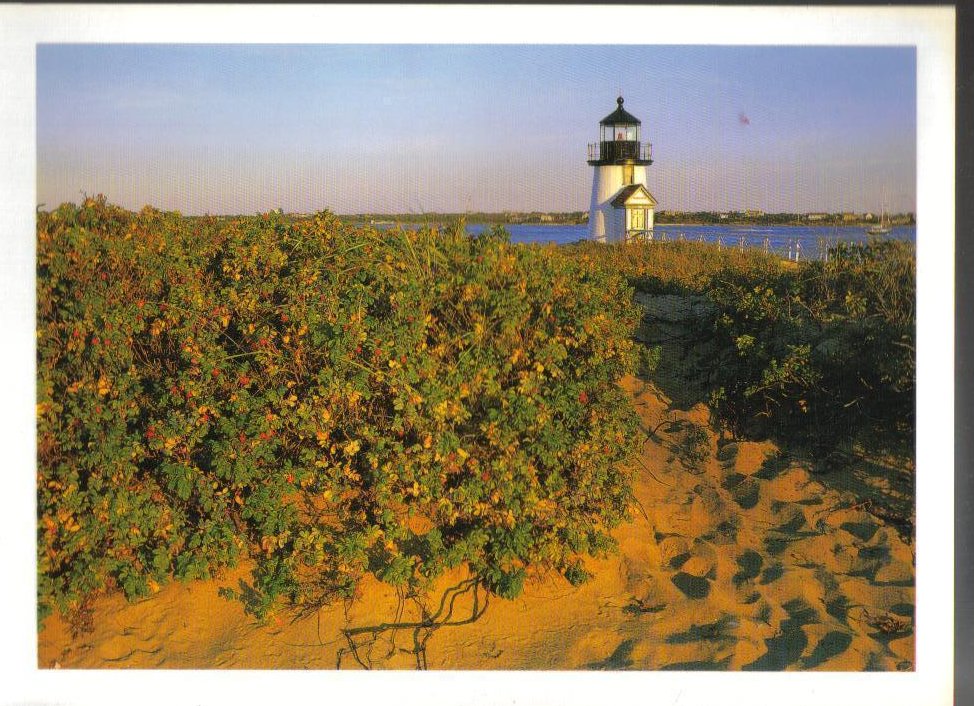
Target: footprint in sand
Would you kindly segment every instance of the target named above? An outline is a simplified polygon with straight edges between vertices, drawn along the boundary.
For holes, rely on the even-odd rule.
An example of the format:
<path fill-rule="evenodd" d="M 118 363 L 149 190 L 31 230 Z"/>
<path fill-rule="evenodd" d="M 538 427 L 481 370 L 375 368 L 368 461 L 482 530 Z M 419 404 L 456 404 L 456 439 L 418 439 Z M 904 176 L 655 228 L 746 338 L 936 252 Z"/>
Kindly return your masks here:
<path fill-rule="evenodd" d="M 802 599 L 795 598 L 782 605 L 789 617 L 782 621 L 778 632 L 775 636 L 765 640 L 766 652 L 756 660 L 741 667 L 746 671 L 779 671 L 797 663 L 808 644 L 808 637 L 802 629 L 804 625 L 819 622 L 818 613 Z"/>
<path fill-rule="evenodd" d="M 687 598 L 696 599 L 703 599 L 709 595 L 712 581 L 716 579 L 716 564 L 717 558 L 715 550 L 704 541 L 698 539 L 689 544 L 684 541 L 686 547 L 685 551 L 672 557 L 668 565 L 669 568 L 678 572 L 671 577 L 671 581 Z"/>
<path fill-rule="evenodd" d="M 745 583 L 758 577 L 764 564 L 764 559 L 761 554 L 753 550 L 749 549 L 743 552 L 736 560 L 740 570 L 731 578 L 735 586 L 739 587 Z"/>
<path fill-rule="evenodd" d="M 585 669 L 596 670 L 620 670 L 633 667 L 632 653 L 637 641 L 633 639 L 626 639 L 605 659 L 585 665 Z"/>
<path fill-rule="evenodd" d="M 687 630 L 667 636 L 665 642 L 671 644 L 682 644 L 702 642 L 712 643 L 719 647 L 726 647 L 732 645 L 738 641 L 736 631 L 739 625 L 738 619 L 730 614 L 725 614 L 712 622 L 699 625 L 692 623 Z"/>

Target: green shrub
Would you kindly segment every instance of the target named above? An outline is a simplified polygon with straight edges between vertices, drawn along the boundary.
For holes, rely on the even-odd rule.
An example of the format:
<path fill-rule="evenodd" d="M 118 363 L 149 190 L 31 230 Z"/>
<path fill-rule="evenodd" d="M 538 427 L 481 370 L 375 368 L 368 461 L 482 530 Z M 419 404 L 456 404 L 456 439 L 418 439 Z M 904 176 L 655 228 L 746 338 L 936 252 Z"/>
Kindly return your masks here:
<path fill-rule="evenodd" d="M 697 319 L 696 330 L 686 332 L 686 344 L 703 352 L 704 380 L 685 380 L 692 388 L 703 387 L 719 420 L 736 435 L 764 437 L 772 435 L 828 453 L 838 443 L 870 437 L 881 446 L 910 443 L 915 425 L 915 251 L 912 244 L 896 241 L 877 241 L 864 244 L 841 244 L 831 250 L 828 261 L 792 263 L 763 252 L 688 242 L 608 245 L 587 242 L 565 249 L 566 254 L 624 274 L 635 289 L 651 294 L 694 294 L 707 296 L 716 307 L 712 319 Z"/>
<path fill-rule="evenodd" d="M 117 586 L 130 596 L 142 596 L 173 573 L 180 577 L 206 576 L 210 566 L 233 563 L 242 547 L 219 491 L 204 474 L 195 473 L 194 456 L 212 424 L 213 406 L 207 381 L 184 347 L 197 335 L 204 336 L 215 297 L 206 294 L 205 262 L 217 245 L 214 239 L 185 231 L 180 218 L 148 209 L 136 215 L 89 198 L 79 209 L 67 204 L 52 213 L 39 213 L 37 286 L 38 426 L 38 583 L 41 616 L 56 605 L 63 610 L 102 588 Z"/>
<path fill-rule="evenodd" d="M 612 271 L 623 274 L 637 291 L 655 294 L 703 293 L 707 291 L 715 275 L 721 272 L 733 271 L 755 277 L 784 270 L 786 266 L 777 256 L 757 250 L 729 247 L 719 248 L 707 243 L 689 242 L 635 242 L 609 245 L 586 241 L 566 248 L 566 253 L 589 258 Z"/>
<path fill-rule="evenodd" d="M 864 434 L 885 441 L 909 442 L 914 428 L 915 260 L 911 244 L 884 240 L 861 245 L 841 245 L 832 252 L 828 262 L 809 262 L 794 270 L 758 279 L 747 273 L 727 272 L 715 278 L 710 294 L 718 309 L 714 328 L 719 357 L 714 362 L 714 392 L 711 399 L 717 411 L 737 432 L 755 435 L 773 434 L 806 442 L 826 452 L 838 443 Z"/>
<path fill-rule="evenodd" d="M 366 572 L 394 585 L 421 591 L 450 567 L 465 565 L 489 592 L 513 598 L 533 572 L 552 568 L 575 582 L 586 575 L 581 560 L 613 548 L 610 530 L 627 516 L 632 480 L 622 463 L 635 449 L 636 415 L 617 381 L 637 364 L 631 336 L 639 317 L 626 281 L 585 258 L 567 258 L 557 249 L 510 245 L 502 231 L 471 239 L 461 231 L 382 232 L 348 228 L 327 212 L 297 223 L 275 214 L 225 221 L 144 210 L 136 215 L 92 199 L 38 215 L 38 596 L 41 616 L 54 607 L 66 610 L 93 593 L 118 586 L 130 596 L 143 595 L 171 577 L 202 578 L 250 553 L 256 560 L 250 608 L 262 614 L 281 596 L 308 604 L 350 595 Z"/>

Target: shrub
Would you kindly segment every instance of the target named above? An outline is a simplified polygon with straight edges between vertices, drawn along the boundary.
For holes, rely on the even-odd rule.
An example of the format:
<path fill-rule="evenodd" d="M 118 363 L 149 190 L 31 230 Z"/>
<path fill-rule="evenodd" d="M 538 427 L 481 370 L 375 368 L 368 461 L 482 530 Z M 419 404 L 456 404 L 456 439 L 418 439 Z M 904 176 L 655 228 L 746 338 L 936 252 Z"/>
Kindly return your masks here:
<path fill-rule="evenodd" d="M 288 310 L 293 321 L 304 320 L 329 363 L 298 395 L 293 460 L 304 520 L 296 534 L 280 541 L 282 560 L 305 580 L 296 582 L 293 596 L 312 603 L 349 592 L 366 571 L 392 584 L 420 591 L 451 567 L 465 565 L 490 591 L 507 598 L 518 595 L 528 571 L 551 567 L 571 579 L 582 576 L 580 556 L 601 553 L 613 547 L 608 531 L 626 516 L 630 478 L 620 464 L 634 449 L 635 416 L 616 380 L 635 366 L 634 347 L 630 337 L 639 316 L 623 281 L 594 266 L 562 258 L 556 249 L 512 246 L 500 231 L 472 239 L 458 228 L 451 232 L 339 233 L 329 251 L 346 252 L 346 261 L 308 270 L 321 273 L 308 298 L 332 302 L 333 309 Z M 318 243 L 338 231 L 319 220 L 297 236 L 302 243 Z M 302 410 L 301 403 L 318 399 L 322 402 Z"/>
<path fill-rule="evenodd" d="M 695 294 L 707 296 L 716 308 L 712 318 L 699 319 L 684 344 L 698 349 L 706 367 L 705 380 L 687 380 L 693 387 L 702 386 L 719 420 L 736 435 L 763 437 L 773 435 L 828 453 L 836 444 L 870 436 L 878 445 L 910 443 L 915 425 L 915 254 L 913 245 L 898 241 L 876 241 L 863 244 L 841 244 L 832 249 L 826 262 L 789 263 L 763 252 L 688 242 L 606 245 L 586 242 L 565 250 L 567 255 L 589 260 L 626 276 L 633 287 L 649 294 Z"/>
<path fill-rule="evenodd" d="M 800 268 L 759 279 L 747 274 L 728 272 L 715 278 L 710 295 L 719 308 L 714 329 L 719 355 L 715 363 L 713 403 L 719 414 L 738 432 L 761 435 L 774 434 L 806 442 L 825 451 L 862 433 L 887 440 L 909 441 L 914 427 L 915 262 L 912 247 L 907 243 L 886 241 L 859 245 L 841 245 L 832 252 L 828 262 L 808 262 Z"/>
<path fill-rule="evenodd" d="M 92 199 L 38 216 L 38 591 L 41 616 L 55 606 L 64 611 L 95 592 L 117 586 L 130 596 L 143 595 L 170 577 L 201 578 L 249 553 L 256 558 L 251 609 L 260 615 L 282 596 L 308 605 L 351 594 L 366 572 L 394 585 L 420 592 L 450 567 L 465 565 L 478 583 L 499 596 L 515 597 L 532 571 L 551 569 L 576 582 L 586 576 L 582 558 L 612 549 L 610 530 L 627 516 L 632 480 L 622 463 L 635 448 L 636 415 L 616 381 L 637 364 L 631 335 L 639 317 L 626 282 L 587 259 L 566 258 L 556 249 L 510 245 L 502 231 L 471 239 L 458 227 L 448 232 L 351 229 L 326 212 L 296 223 L 278 214 L 222 221 L 145 209 L 137 215 Z"/>
<path fill-rule="evenodd" d="M 777 273 L 785 269 L 785 265 L 775 255 L 752 249 L 742 249 L 731 247 L 719 248 L 710 244 L 694 242 L 635 242 L 609 245 L 587 241 L 565 248 L 568 253 L 590 258 L 612 271 L 622 274 L 636 290 L 652 294 L 705 293 L 708 289 L 714 276 L 720 272 L 733 271 L 752 277 L 763 276 L 768 273 Z"/>
<path fill-rule="evenodd" d="M 173 573 L 180 577 L 206 576 L 210 566 L 234 563 L 241 546 L 219 488 L 210 487 L 211 479 L 193 471 L 194 453 L 210 429 L 214 411 L 205 379 L 198 379 L 200 367 L 189 347 L 195 335 L 206 332 L 214 297 L 206 295 L 205 261 L 216 246 L 214 239 L 187 232 L 178 216 L 147 209 L 136 215 L 90 198 L 79 209 L 66 204 L 52 213 L 39 213 L 37 282 L 38 430 L 38 584 L 40 616 L 56 606 L 64 610 L 102 588 L 118 586 L 130 597 L 144 595 Z"/>

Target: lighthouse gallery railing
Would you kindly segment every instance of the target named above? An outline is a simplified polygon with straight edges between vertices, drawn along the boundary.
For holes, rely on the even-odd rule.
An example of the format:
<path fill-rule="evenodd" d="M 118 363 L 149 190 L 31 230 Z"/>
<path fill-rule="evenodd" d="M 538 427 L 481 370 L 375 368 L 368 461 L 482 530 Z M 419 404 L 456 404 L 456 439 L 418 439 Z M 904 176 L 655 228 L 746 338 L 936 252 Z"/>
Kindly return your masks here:
<path fill-rule="evenodd" d="M 587 147 L 588 161 L 609 161 L 629 159 L 643 161 L 652 159 L 652 144 L 633 141 L 607 141 L 595 143 L 589 143 Z"/>

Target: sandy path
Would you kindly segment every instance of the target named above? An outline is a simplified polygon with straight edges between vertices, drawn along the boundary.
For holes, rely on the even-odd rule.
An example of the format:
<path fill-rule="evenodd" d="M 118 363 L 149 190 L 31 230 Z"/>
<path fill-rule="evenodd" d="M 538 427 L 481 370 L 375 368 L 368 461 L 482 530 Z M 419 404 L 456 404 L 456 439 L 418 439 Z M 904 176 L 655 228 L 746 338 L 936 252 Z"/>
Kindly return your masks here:
<path fill-rule="evenodd" d="M 428 667 L 444 669 L 748 669 L 898 670 L 913 669 L 914 559 L 911 546 L 864 505 L 860 495 L 826 486 L 828 476 L 815 476 L 800 465 L 783 460 L 771 443 L 727 443 L 717 449 L 717 438 L 708 429 L 696 462 L 679 452 L 692 423 L 703 429 L 709 412 L 702 404 L 685 411 L 674 409 L 658 390 L 632 378 L 622 383 L 632 394 L 647 430 L 666 416 L 678 424 L 666 426 L 647 442 L 637 466 L 636 495 L 646 515 L 637 510 L 633 521 L 617 530 L 621 553 L 589 564 L 596 577 L 576 589 L 557 578 L 536 578 L 516 602 L 493 599 L 485 616 L 474 624 L 440 629 L 427 644 Z M 235 586 L 248 572 L 242 568 L 212 581 L 169 585 L 146 600 L 130 605 L 117 595 L 95 601 L 91 631 L 73 638 L 66 621 L 52 615 L 39 636 L 39 667 L 334 668 L 345 643 L 340 629 L 393 619 L 396 604 L 393 592 L 374 581 L 362 586 L 362 597 L 346 612 L 342 606 L 327 607 L 316 616 L 293 622 L 285 615 L 271 617 L 265 625 L 256 625 L 239 604 L 217 597 L 219 586 Z M 375 643 L 370 658 L 375 667 L 414 668 L 416 656 L 405 649 L 391 654 L 389 640 Z M 409 648 L 412 634 L 399 631 L 396 647 Z M 342 668 L 358 667 L 350 653 L 343 654 Z"/>

